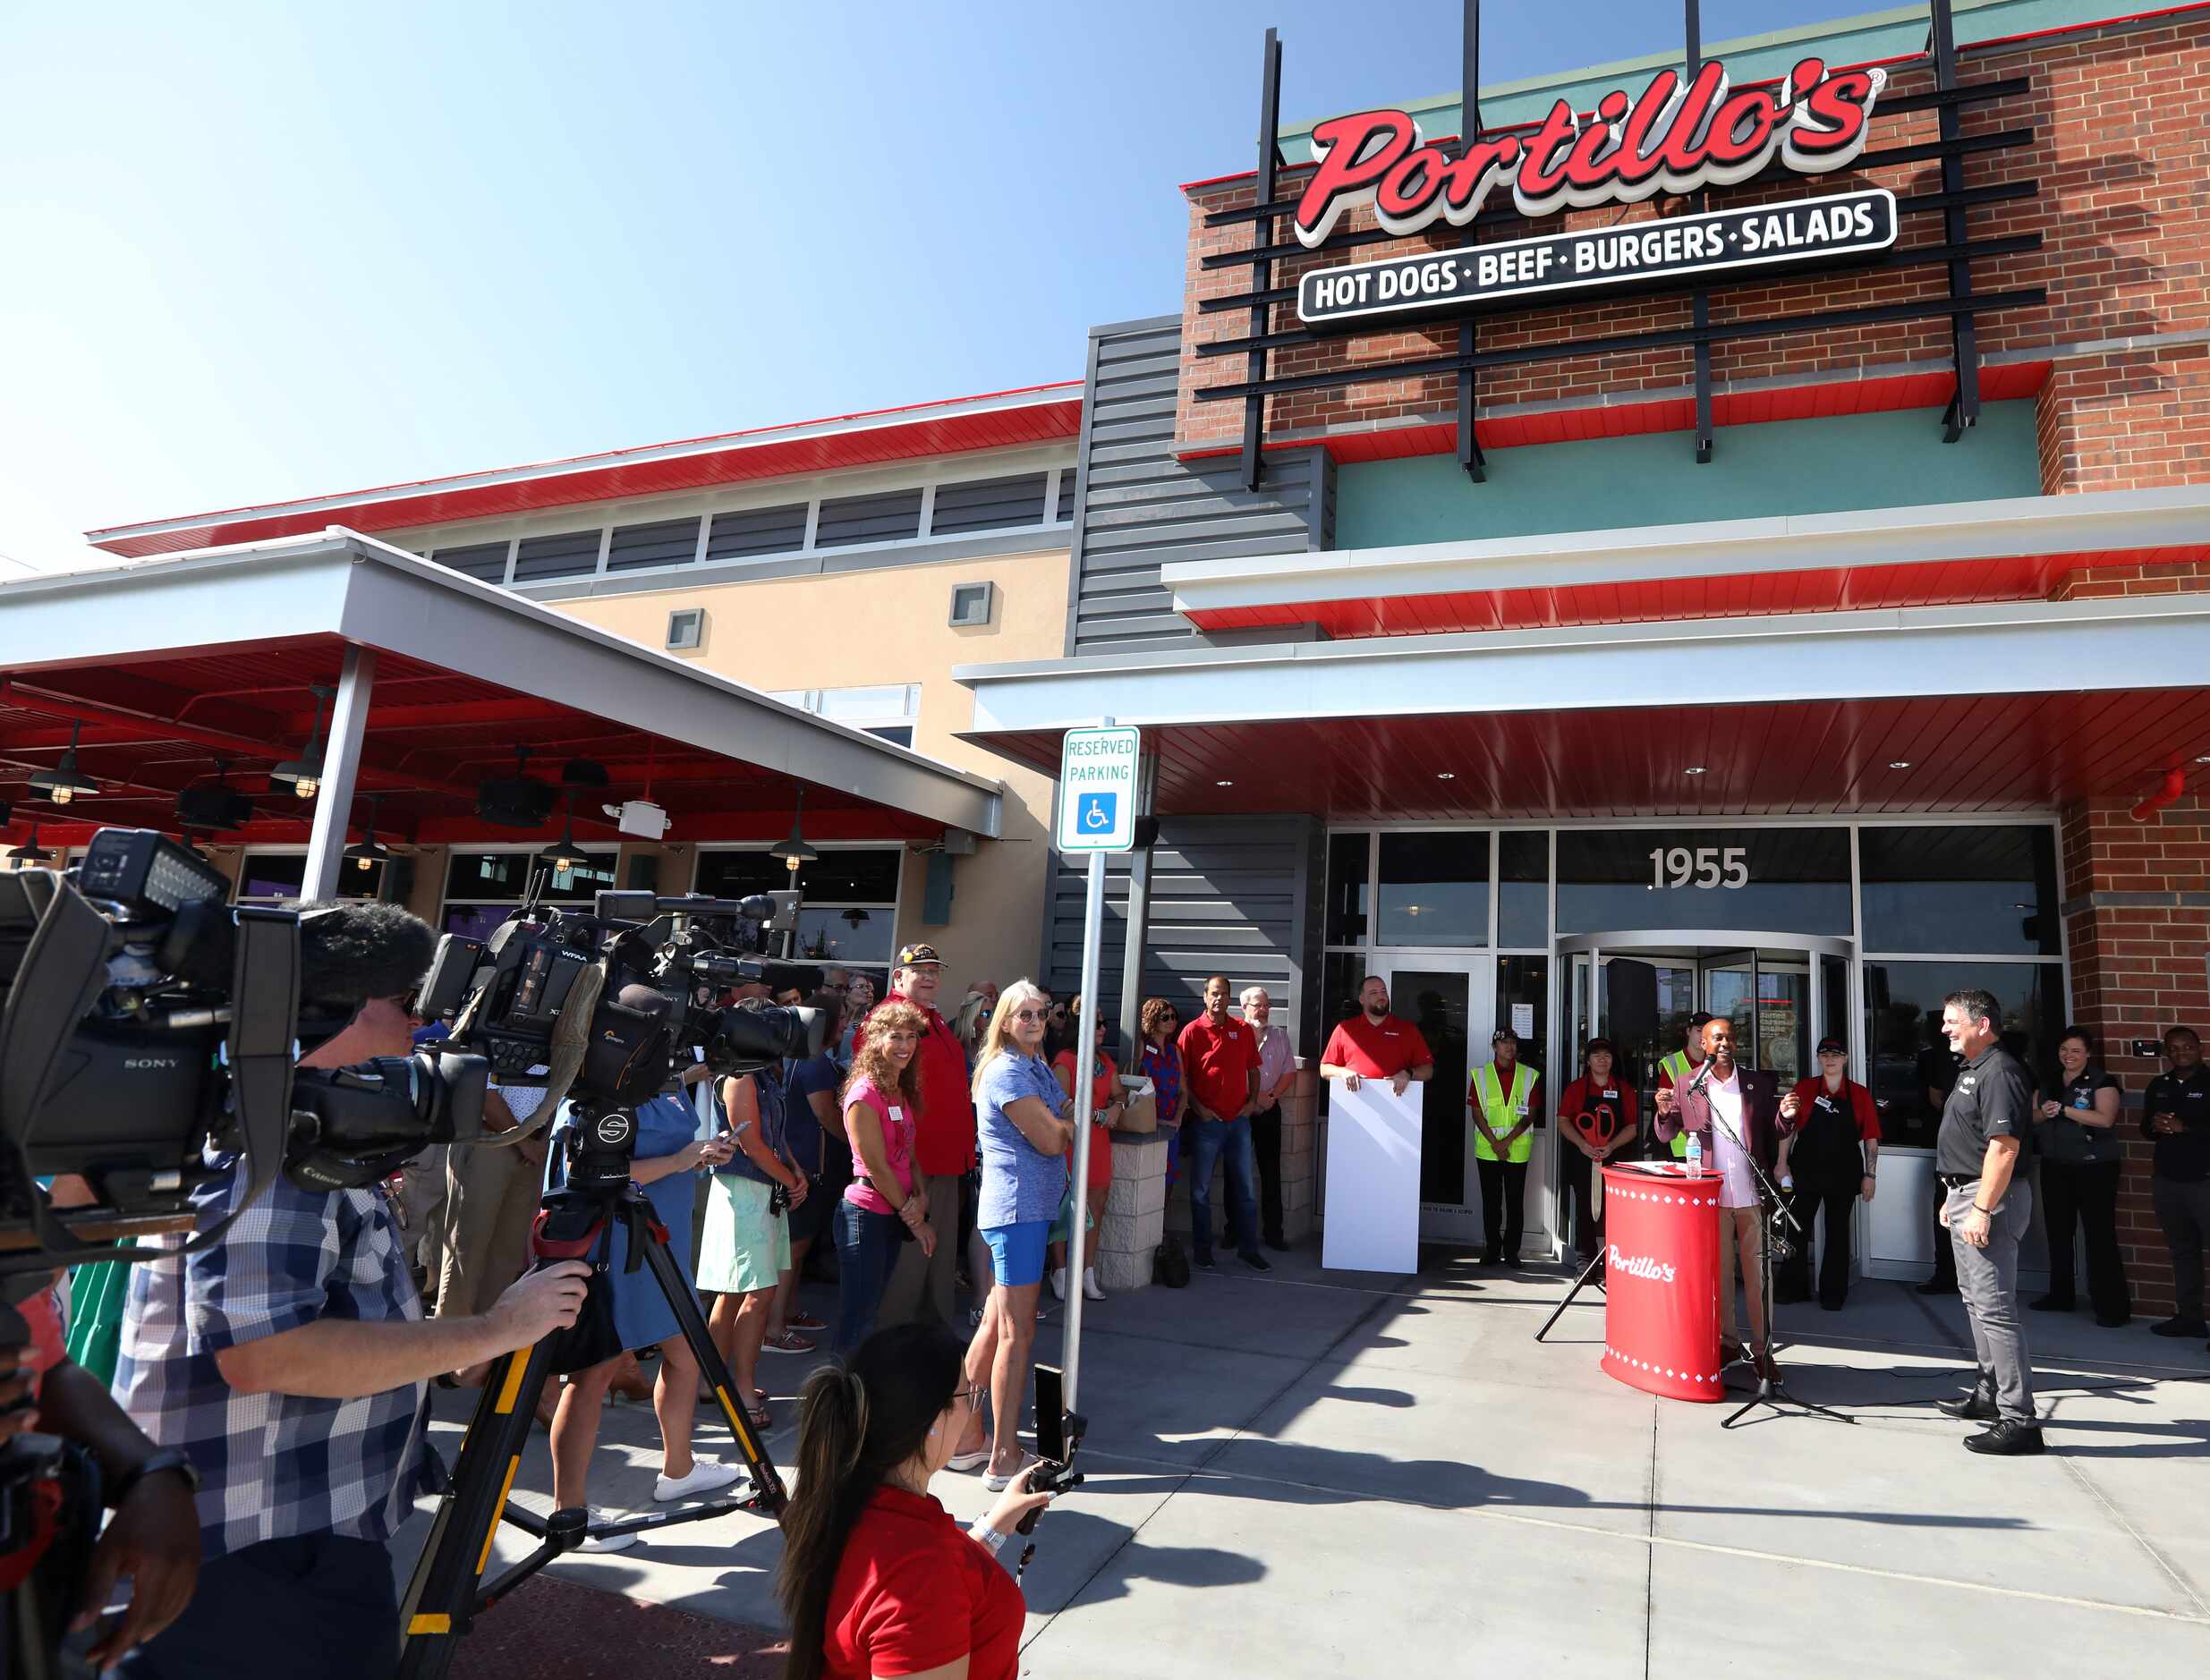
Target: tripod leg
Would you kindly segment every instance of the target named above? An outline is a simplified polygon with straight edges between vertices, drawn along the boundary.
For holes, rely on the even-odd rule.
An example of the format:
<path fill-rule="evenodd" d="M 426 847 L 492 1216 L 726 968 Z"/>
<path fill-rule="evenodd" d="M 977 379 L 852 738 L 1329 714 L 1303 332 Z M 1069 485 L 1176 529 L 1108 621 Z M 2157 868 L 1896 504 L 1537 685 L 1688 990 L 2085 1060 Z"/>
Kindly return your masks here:
<path fill-rule="evenodd" d="M 472 1620 L 478 1582 L 490 1557 L 492 1540 L 513 1485 L 551 1361 L 549 1341 L 507 1354 L 492 1365 L 454 1469 L 451 1487 L 442 1498 L 402 1606 L 400 1674 L 409 1680 L 435 1680 L 445 1675 Z"/>
<path fill-rule="evenodd" d="M 770 1515 L 779 1515 L 787 1498 L 784 1483 L 752 1426 L 746 1409 L 735 1395 L 735 1380 L 710 1336 L 695 1294 L 666 1247 L 665 1235 L 656 1223 L 648 1224 L 642 1252 L 676 1320 L 685 1341 L 704 1372 L 741 1452 L 756 1491 L 758 1506 Z"/>
<path fill-rule="evenodd" d="M 1602 1291 L 1604 1285 L 1594 1280 L 1594 1275 L 1603 1263 L 1605 1255 L 1601 1248 L 1580 1273 L 1564 1298 L 1535 1334 L 1534 1339 L 1541 1342 L 1584 1287 L 1593 1285 Z"/>

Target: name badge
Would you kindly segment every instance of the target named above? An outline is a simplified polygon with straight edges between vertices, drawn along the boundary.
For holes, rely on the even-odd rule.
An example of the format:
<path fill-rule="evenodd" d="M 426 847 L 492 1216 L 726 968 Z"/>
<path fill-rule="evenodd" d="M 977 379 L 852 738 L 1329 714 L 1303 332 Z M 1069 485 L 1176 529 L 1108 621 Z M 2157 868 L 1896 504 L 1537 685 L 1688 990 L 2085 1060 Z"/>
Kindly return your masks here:
<path fill-rule="evenodd" d="M 1835 1106 L 1832 1099 L 1828 1096 L 1823 1095 L 1815 1099 L 1815 1106 L 1820 1108 L 1832 1111 Z"/>
<path fill-rule="evenodd" d="M 895 1124 L 903 1124 L 905 1117 L 903 1112 L 902 1106 L 890 1104 L 888 1107 L 888 1114 L 890 1120 Z"/>
<path fill-rule="evenodd" d="M 1514 1111 L 1518 1116 L 1525 1117 L 1529 1112 L 1527 1102 L 1522 1101 L 1514 1105 Z"/>
<path fill-rule="evenodd" d="M 1602 1093 L 1602 1099 L 1610 1100 L 1616 1100 L 1619 1093 L 1616 1088 L 1603 1090 Z"/>

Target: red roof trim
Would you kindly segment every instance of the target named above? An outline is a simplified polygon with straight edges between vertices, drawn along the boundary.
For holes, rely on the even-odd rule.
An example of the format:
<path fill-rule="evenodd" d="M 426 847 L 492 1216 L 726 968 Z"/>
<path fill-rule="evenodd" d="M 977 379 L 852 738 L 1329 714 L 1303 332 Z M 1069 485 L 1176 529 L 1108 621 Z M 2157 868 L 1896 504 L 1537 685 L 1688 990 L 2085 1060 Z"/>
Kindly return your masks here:
<path fill-rule="evenodd" d="M 135 556 L 316 531 L 334 523 L 379 530 L 677 488 L 1073 437 L 1078 434 L 1082 381 L 1070 380 L 738 431 L 276 503 L 160 519 L 88 531 L 88 539 L 108 552 Z M 818 433 L 825 426 L 850 429 Z M 1020 396 L 1038 401 L 1007 404 Z"/>
<path fill-rule="evenodd" d="M 2210 0 L 2190 0 L 2185 4 L 1959 44 L 1959 52 L 1999 48 L 2035 40 L 2151 21 L 2210 8 Z M 1254 178 L 1256 170 L 1245 170 L 1183 182 L 1179 189 L 1186 193 Z M 1911 63 L 1928 56 L 1924 53 L 1898 55 L 1836 68 L 1857 69 Z M 1484 133 L 1502 133 L 1537 125 L 1530 123 L 1484 130 Z M 1279 173 L 1294 173 L 1316 166 L 1311 163 L 1284 165 Z M 1741 86 L 1771 85 L 1777 78 Z M 1455 140 L 1458 135 L 1440 137 L 1440 140 Z"/>

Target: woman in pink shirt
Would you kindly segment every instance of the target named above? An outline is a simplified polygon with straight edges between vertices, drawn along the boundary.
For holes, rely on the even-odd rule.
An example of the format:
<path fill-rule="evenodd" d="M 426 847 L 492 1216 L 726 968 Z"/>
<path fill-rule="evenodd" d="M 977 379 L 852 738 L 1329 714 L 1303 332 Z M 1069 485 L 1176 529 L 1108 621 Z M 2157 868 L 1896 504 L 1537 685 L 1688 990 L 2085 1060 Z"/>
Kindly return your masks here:
<path fill-rule="evenodd" d="M 844 1091 L 845 1124 L 854 1158 L 854 1176 L 837 1213 L 841 1315 L 833 1345 L 839 1353 L 855 1348 L 871 1332 L 878 1307 L 904 1242 L 917 1241 L 924 1256 L 933 1254 L 937 1235 L 929 1222 L 926 1193 L 914 1174 L 914 1145 L 920 1105 L 915 1056 L 927 1025 L 918 1009 L 893 1001 L 868 1015 L 854 1049 L 853 1072 Z"/>

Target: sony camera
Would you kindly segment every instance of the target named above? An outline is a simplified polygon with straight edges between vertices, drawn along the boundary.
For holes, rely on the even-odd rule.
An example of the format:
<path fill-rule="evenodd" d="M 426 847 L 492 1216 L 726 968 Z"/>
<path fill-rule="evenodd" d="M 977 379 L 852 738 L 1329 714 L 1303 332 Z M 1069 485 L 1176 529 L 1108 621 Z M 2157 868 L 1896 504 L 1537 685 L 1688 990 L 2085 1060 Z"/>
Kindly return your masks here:
<path fill-rule="evenodd" d="M 36 870 L 0 877 L 0 1235 L 29 1229 L 38 1243 L 0 1250 L 0 1273 L 48 1269 L 57 1262 L 139 1256 L 114 1238 L 185 1227 L 193 1191 L 229 1169 L 208 1167 L 208 1150 L 241 1157 L 254 1201 L 280 1168 L 305 1189 L 328 1190 L 371 1184 L 428 1145 L 472 1137 L 479 1131 L 486 1068 L 478 1057 L 421 1054 L 332 1070 L 296 1070 L 302 973 L 301 912 L 228 904 L 229 881 L 198 854 L 152 830 L 101 829 L 70 877 Z M 85 1179 L 96 1198 L 90 1207 L 55 1209 L 39 1181 L 64 1174 Z M 200 1252 L 221 1237 L 221 1226 L 196 1235 L 187 1252 Z M 305 913 L 344 917 L 359 912 L 341 906 Z"/>
<path fill-rule="evenodd" d="M 820 970 L 765 958 L 766 931 L 779 910 L 772 895 L 734 900 L 607 890 L 597 895 L 590 914 L 540 904 L 524 904 L 485 942 L 453 934 L 443 938 L 417 1006 L 424 1016 L 450 1022 L 450 1044 L 483 1056 L 503 1084 L 545 1086 L 548 1107 L 570 1099 L 582 1123 L 571 1131 L 567 1183 L 581 1190 L 606 1190 L 626 1182 L 634 1143 L 633 1110 L 659 1092 L 676 1073 L 701 1060 L 717 1073 L 742 1073 L 820 1050 L 826 1018 L 814 1009 L 717 1002 L 725 988 L 747 981 L 810 992 L 820 984 Z"/>

